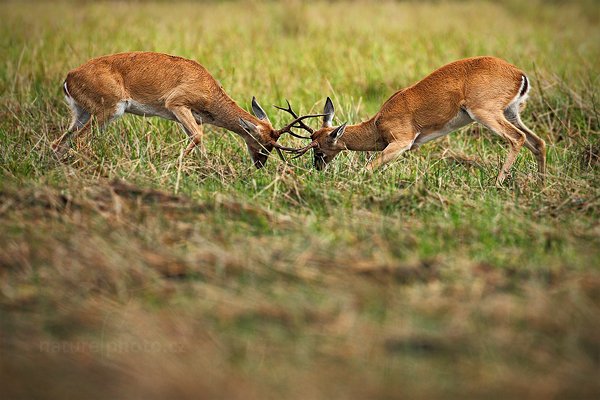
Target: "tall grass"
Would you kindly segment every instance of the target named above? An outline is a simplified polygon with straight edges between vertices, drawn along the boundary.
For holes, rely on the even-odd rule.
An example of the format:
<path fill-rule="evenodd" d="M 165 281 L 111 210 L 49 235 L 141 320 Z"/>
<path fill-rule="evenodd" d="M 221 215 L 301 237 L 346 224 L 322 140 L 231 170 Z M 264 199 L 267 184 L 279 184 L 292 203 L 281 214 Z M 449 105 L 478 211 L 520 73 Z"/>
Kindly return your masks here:
<path fill-rule="evenodd" d="M 297 398 L 434 397 L 591 398 L 598 395 L 600 277 L 598 68 L 600 57 L 599 11 L 593 2 L 293 2 L 8 2 L 0 4 L 0 263 L 0 373 L 8 398 L 122 397 L 169 398 Z M 206 154 L 180 159 L 186 135 L 170 121 L 126 116 L 82 142 L 65 164 L 54 161 L 48 144 L 69 125 L 68 109 L 62 99 L 61 84 L 67 71 L 96 55 L 135 50 L 160 51 L 195 59 L 204 65 L 246 110 L 255 94 L 277 127 L 289 119 L 267 105 L 284 103 L 287 97 L 300 112 L 320 111 L 327 95 L 336 102 L 336 122 L 357 122 L 374 114 L 393 92 L 418 80 L 437 67 L 459 58 L 487 54 L 499 56 L 526 70 L 534 87 L 523 120 L 548 143 L 548 185 L 537 184 L 534 158 L 525 150 L 520 154 L 506 189 L 492 185 L 505 154 L 504 143 L 476 124 L 423 147 L 374 175 L 363 170 L 373 153 L 343 153 L 323 172 L 312 171 L 309 157 L 284 163 L 273 156 L 263 170 L 254 170 L 241 138 L 220 129 L 206 127 Z M 297 139 L 283 138 L 283 144 L 300 146 Z"/>

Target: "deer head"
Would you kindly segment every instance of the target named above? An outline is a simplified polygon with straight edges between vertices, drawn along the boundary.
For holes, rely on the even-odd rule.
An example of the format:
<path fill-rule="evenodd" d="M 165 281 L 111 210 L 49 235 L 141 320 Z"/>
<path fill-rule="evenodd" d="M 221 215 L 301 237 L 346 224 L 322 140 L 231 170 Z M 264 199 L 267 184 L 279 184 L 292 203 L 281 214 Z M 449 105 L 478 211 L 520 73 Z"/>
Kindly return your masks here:
<path fill-rule="evenodd" d="M 258 119 L 258 123 L 252 122 L 240 117 L 239 124 L 249 137 L 246 140 L 247 145 L 255 166 L 260 169 L 264 165 L 269 154 L 274 147 L 278 152 L 283 151 L 295 153 L 298 149 L 283 146 L 277 143 L 278 138 L 282 135 L 286 133 L 299 138 L 308 138 L 295 133 L 292 129 L 296 128 L 311 129 L 303 121 L 304 119 L 324 116 L 324 114 L 317 114 L 298 116 L 293 110 L 290 104 L 286 99 L 289 108 L 274 107 L 292 114 L 294 120 L 282 128 L 278 129 L 273 128 L 265 112 L 253 96 L 252 103 L 252 109 L 254 114 Z"/>
<path fill-rule="evenodd" d="M 321 170 L 325 168 L 326 164 L 332 161 L 339 152 L 346 148 L 339 140 L 344 134 L 347 124 L 345 123 L 336 127 L 332 126 L 335 111 L 333 103 L 328 96 L 324 107 L 322 124 L 321 128 L 315 131 L 311 128 L 303 124 L 302 128 L 308 131 L 311 135 L 310 139 L 312 140 L 310 144 L 302 148 L 295 150 L 296 158 L 301 156 L 311 149 L 314 149 L 314 165 L 316 169 Z"/>

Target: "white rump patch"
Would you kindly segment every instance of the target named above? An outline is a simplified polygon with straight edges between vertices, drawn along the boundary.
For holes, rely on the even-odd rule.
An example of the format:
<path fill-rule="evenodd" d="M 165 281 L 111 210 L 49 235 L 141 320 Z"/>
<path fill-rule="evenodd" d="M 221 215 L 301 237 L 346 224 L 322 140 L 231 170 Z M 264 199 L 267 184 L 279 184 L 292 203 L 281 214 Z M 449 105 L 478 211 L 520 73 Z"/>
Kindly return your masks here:
<path fill-rule="evenodd" d="M 521 84 L 518 91 L 516 96 L 511 101 L 504 111 L 505 116 L 510 120 L 516 118 L 518 118 L 520 109 L 520 105 L 525 102 L 528 97 L 531 86 L 526 76 L 523 74 Z M 527 85 L 527 89 L 525 93 L 521 96 L 520 94 L 524 87 L 524 85 Z"/>

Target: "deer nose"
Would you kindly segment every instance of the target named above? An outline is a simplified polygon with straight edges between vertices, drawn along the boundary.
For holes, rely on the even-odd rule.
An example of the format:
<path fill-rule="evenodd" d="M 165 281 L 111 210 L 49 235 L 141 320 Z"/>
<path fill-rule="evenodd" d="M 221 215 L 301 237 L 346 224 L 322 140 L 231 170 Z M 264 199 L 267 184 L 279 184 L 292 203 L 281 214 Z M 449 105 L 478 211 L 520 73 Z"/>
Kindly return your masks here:
<path fill-rule="evenodd" d="M 268 153 L 263 151 L 258 151 L 253 154 L 253 160 L 254 166 L 258 169 L 259 169 L 265 166 L 266 161 L 268 157 Z"/>
<path fill-rule="evenodd" d="M 320 171 L 324 169 L 325 167 L 325 163 L 323 159 L 324 158 L 319 158 L 315 157 L 314 163 L 314 167 L 318 170 Z"/>

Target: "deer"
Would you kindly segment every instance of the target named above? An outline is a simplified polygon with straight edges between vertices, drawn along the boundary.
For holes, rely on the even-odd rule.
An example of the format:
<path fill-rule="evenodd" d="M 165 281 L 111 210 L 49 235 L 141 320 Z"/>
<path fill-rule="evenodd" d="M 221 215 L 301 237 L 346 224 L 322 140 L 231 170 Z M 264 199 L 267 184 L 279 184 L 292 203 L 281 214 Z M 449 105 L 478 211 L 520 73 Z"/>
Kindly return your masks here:
<path fill-rule="evenodd" d="M 277 140 L 284 133 L 299 136 L 292 131 L 293 127 L 307 126 L 301 121 L 311 116 L 297 117 L 289 124 L 280 129 L 274 129 L 266 113 L 253 96 L 251 105 L 254 116 L 241 108 L 224 90 L 218 81 L 201 65 L 195 61 L 171 55 L 151 52 L 129 52 L 103 56 L 92 59 L 68 73 L 63 84 L 64 95 L 72 114 L 72 121 L 67 131 L 52 143 L 51 147 L 60 160 L 68 149 L 65 140 L 87 134 L 92 128 L 93 119 L 100 130 L 125 113 L 148 117 L 155 116 L 180 123 L 189 138 L 190 142 L 183 153 L 185 157 L 201 142 L 203 135 L 203 124 L 209 124 L 229 130 L 241 136 L 245 142 L 255 167 L 262 168 L 274 147 L 282 158 L 281 150 L 289 151 L 293 149 L 278 144 Z"/>
<path fill-rule="evenodd" d="M 320 171 L 343 150 L 360 151 L 377 151 L 382 152 L 366 166 L 367 170 L 372 171 L 395 160 L 407 150 L 414 150 L 425 143 L 444 136 L 474 122 L 478 122 L 504 139 L 508 145 L 508 153 L 496 179 L 496 184 L 501 187 L 523 144 L 531 151 L 536 159 L 539 176 L 543 183 L 546 161 L 545 142 L 524 125 L 520 117 L 530 90 L 529 80 L 524 72 L 506 61 L 495 57 L 485 56 L 459 60 L 441 67 L 413 85 L 394 93 L 374 116 L 366 121 L 353 125 L 345 123 L 336 127 L 332 125 L 335 111 L 333 103 L 328 96 L 325 103 L 321 128 L 315 131 L 311 128 L 306 129 L 311 135 L 311 142 L 307 146 L 295 150 L 296 157 L 300 157 L 310 149 L 314 149 L 314 167 Z"/>

